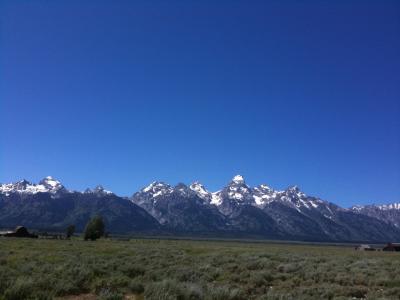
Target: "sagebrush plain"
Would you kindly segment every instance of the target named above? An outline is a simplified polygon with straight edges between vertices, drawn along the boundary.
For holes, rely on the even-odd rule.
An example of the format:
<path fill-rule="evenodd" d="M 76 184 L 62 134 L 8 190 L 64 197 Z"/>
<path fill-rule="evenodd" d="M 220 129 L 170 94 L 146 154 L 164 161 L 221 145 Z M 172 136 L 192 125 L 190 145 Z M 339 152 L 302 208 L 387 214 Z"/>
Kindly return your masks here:
<path fill-rule="evenodd" d="M 400 254 L 383 252 L 360 252 L 349 246 L 282 244 L 262 242 L 167 240 L 161 239 L 143 239 L 117 240 L 103 239 L 92 242 L 86 242 L 76 238 L 69 240 L 50 240 L 7 238 L 0 238 L 0 299 L 167 299 L 363 299 L 400 299 Z"/>

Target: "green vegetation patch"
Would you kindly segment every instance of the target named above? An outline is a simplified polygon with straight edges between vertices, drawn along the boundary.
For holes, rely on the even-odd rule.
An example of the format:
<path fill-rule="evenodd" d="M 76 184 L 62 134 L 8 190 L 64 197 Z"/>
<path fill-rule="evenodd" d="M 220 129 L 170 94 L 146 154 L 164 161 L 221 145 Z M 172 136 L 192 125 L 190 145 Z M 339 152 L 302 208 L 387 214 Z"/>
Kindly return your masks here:
<path fill-rule="evenodd" d="M 80 297 L 86 299 L 262 299 L 400 299 L 400 255 L 396 253 L 374 252 L 360 252 L 347 247 L 233 242 L 225 241 L 151 240 L 139 239 L 127 241 L 115 241 L 107 239 L 100 239 L 96 241 L 68 240 L 53 240 L 0 238 L 0 299 L 76 299 Z"/>

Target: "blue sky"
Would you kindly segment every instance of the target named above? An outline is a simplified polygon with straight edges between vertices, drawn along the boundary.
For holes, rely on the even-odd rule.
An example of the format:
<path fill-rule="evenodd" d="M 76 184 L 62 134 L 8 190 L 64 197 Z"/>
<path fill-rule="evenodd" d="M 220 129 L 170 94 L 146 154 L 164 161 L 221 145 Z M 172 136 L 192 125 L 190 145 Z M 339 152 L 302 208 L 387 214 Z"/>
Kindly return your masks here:
<path fill-rule="evenodd" d="M 120 1 L 2 1 L 0 5 L 0 101 L 1 117 L 0 182 L 15 181 L 24 178 L 35 182 L 48 175 L 56 177 L 71 189 L 83 189 L 100 183 L 118 194 L 129 195 L 155 179 L 171 183 L 201 181 L 212 191 L 222 187 L 236 174 L 242 174 L 250 185 L 265 183 L 278 189 L 297 184 L 305 192 L 344 206 L 356 204 L 400 201 L 400 1 L 191 1 Z"/>

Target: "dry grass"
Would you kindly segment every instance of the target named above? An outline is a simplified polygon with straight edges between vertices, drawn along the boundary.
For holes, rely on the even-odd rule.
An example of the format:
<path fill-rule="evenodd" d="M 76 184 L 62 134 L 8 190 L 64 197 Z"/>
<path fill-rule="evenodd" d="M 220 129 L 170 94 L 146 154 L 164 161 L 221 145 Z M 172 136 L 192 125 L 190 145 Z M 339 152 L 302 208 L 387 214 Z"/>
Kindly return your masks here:
<path fill-rule="evenodd" d="M 0 299 L 78 299 L 77 295 L 87 297 L 81 299 L 131 299 L 135 297 L 149 299 L 353 299 L 361 298 L 374 299 L 400 299 L 400 253 L 358 252 L 349 247 L 345 247 L 257 243 L 202 241 L 140 240 L 122 241 L 100 240 L 95 242 L 17 239 L 2 238 L 0 242 Z"/>

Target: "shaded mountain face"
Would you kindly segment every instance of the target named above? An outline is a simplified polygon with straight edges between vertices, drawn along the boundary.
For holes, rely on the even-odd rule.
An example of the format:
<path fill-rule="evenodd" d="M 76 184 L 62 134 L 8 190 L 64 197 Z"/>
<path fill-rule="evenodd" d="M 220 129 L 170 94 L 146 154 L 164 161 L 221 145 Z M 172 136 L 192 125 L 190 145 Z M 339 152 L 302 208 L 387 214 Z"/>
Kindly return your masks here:
<path fill-rule="evenodd" d="M 14 227 L 20 224 L 31 228 L 44 229 L 64 230 L 69 225 L 74 224 L 79 232 L 83 229 L 90 218 L 96 215 L 101 215 L 104 219 L 106 225 L 107 231 L 120 233 L 129 232 L 154 231 L 160 229 L 159 223 L 143 209 L 125 199 L 121 198 L 99 186 L 93 190 L 87 190 L 83 192 L 69 191 L 62 186 L 59 182 L 49 177 L 47 177 L 37 184 L 33 184 L 25 181 L 0 186 L 0 227 Z"/>
<path fill-rule="evenodd" d="M 280 191 L 275 190 L 264 184 L 254 187 L 248 186 L 242 176 L 237 175 L 223 188 L 216 192 L 210 192 L 198 181 L 190 185 L 180 184 L 174 186 L 161 182 L 154 182 L 137 192 L 128 199 L 119 197 L 100 186 L 80 192 L 67 190 L 60 182 L 48 176 L 37 184 L 33 184 L 25 180 L 15 183 L 0 185 L 0 227 L 13 227 L 21 224 L 34 228 L 64 228 L 73 223 L 81 231 L 91 216 L 98 214 L 103 216 L 110 231 L 124 233 L 136 232 L 173 233 L 193 235 L 211 234 L 216 236 L 251 237 L 316 241 L 370 241 L 383 242 L 400 240 L 400 223 L 399 219 L 400 205 L 354 207 L 350 209 L 344 209 L 332 203 L 305 194 L 296 185 Z"/>
<path fill-rule="evenodd" d="M 385 205 L 377 205 L 355 206 L 350 209 L 355 213 L 365 215 L 374 218 L 378 219 L 386 223 L 394 226 L 400 229 L 400 203 L 392 203 Z"/>
<path fill-rule="evenodd" d="M 225 216 L 222 215 L 215 206 L 209 205 L 209 202 L 198 196 L 197 192 L 201 193 L 200 189 L 196 192 L 184 184 L 179 184 L 174 187 L 161 182 L 154 182 L 147 187 L 136 193 L 132 196 L 131 201 L 145 209 L 164 226 L 170 230 L 182 232 L 201 232 L 205 233 L 223 231 L 228 229 Z"/>

